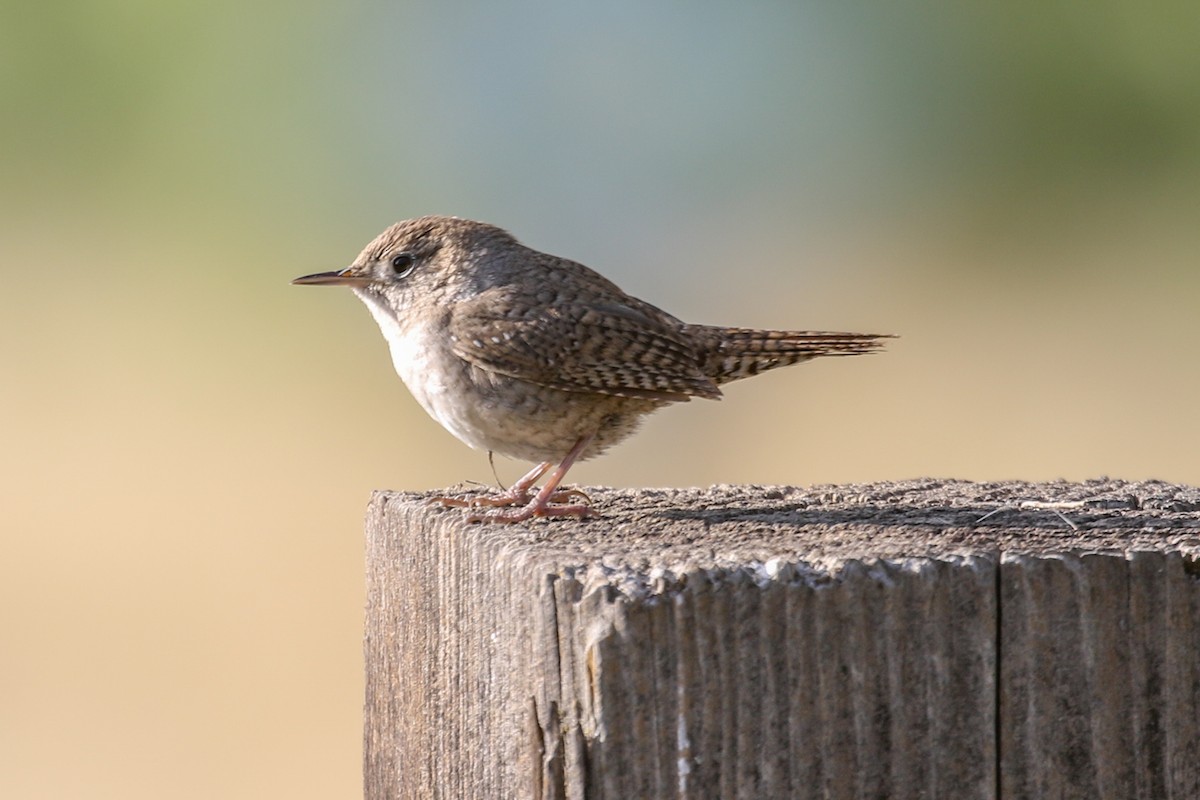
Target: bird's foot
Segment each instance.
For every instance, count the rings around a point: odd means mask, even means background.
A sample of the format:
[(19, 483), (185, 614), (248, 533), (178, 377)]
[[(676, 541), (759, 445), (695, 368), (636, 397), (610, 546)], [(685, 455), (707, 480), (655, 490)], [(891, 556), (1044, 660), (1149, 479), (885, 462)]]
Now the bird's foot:
[(430, 499), (429, 504), (439, 504), (445, 507), (464, 507), (471, 508), (484, 506), (491, 507), (507, 507), (517, 505), (525, 505), (534, 498), (527, 490), (518, 492), (514, 488), (495, 495), (436, 496)]
[[(575, 488), (558, 489), (567, 471), (591, 441), (592, 435), (579, 438), (570, 451), (536, 494), (531, 491), (539, 479), (553, 466), (551, 462), (544, 462), (535, 467), (506, 491), (494, 496), (436, 497), (429, 502), (450, 506), (476, 509), (482, 507), (500, 508), (505, 510), (487, 512), (469, 511), (466, 516), (466, 522), (517, 523), (536, 517), (576, 517), (581, 519), (599, 515), (591, 506), (591, 498), (582, 490)], [(573, 503), (581, 499), (584, 503)]]
[(446, 507), (466, 507), (470, 508), (483, 506), (498, 507), (524, 506), (533, 501), (536, 495), (531, 491), (537, 482), (552, 465), (550, 462), (544, 462), (536, 466), (509, 488), (493, 495), (445, 496), (433, 497), (429, 502), (440, 504)]
[(442, 496), (431, 498), (429, 502), (448, 507), (461, 507), (470, 509), (493, 508), (510, 510), (494, 512), (471, 512), (466, 515), (467, 522), (520, 522), (534, 517), (571, 516), (582, 518), (598, 515), (591, 507), (591, 498), (581, 489), (569, 487), (551, 492), (545, 499), (526, 490), (518, 491), (511, 489), (500, 494), (487, 496)]
[(575, 488), (553, 493), (547, 498), (535, 497), (522, 507), (489, 512), (473, 511), (468, 513), (465, 518), (468, 523), (491, 523), (508, 524), (522, 522), (535, 517), (572, 517), (583, 519), (599, 516), (598, 512), (588, 504), (572, 504), (564, 502), (576, 497), (588, 498), (586, 494)]

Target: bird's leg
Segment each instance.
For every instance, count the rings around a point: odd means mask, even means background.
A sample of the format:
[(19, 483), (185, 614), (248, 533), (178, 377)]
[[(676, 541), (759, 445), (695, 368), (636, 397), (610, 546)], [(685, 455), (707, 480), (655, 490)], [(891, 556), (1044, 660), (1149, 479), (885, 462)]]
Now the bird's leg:
[[(523, 508), (481, 513), (468, 513), (467, 522), (486, 522), (509, 523), (521, 522), (536, 516), (574, 516), (582, 518), (597, 514), (589, 505), (553, 505), (579, 497), (587, 499), (587, 495), (576, 489), (557, 490), (559, 485), (572, 465), (591, 441), (593, 436), (589, 435), (580, 438), (534, 497), (525, 504)], [(538, 466), (518, 482), (513, 489), (537, 473), (526, 486), (526, 490), (551, 466), (548, 462)]]
[[(542, 462), (523, 476), (509, 488), (491, 496), (441, 496), (432, 498), (429, 502), (440, 504), (447, 507), (477, 507), (481, 506), (504, 507), (526, 505), (534, 499), (530, 491), (541, 477), (553, 466), (553, 462)], [(561, 491), (555, 491), (549, 499), (549, 503), (566, 503), (575, 498), (582, 498), (590, 503), (590, 499), (582, 490), (572, 488)]]
[(446, 506), (460, 507), (481, 506), (493, 506), (498, 507), (528, 504), (531, 499), (530, 490), (543, 475), (553, 466), (553, 462), (547, 461), (537, 465), (517, 481), (507, 490), (493, 496), (435, 497), (430, 501)]

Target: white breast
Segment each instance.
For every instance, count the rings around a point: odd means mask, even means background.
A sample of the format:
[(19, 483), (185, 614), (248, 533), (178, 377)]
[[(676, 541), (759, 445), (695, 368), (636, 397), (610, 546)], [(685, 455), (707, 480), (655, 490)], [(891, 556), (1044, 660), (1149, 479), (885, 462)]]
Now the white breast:
[(431, 331), (430, 326), (419, 324), (402, 324), (392, 312), (372, 295), (358, 294), (371, 312), (389, 345), (395, 370), (419, 404), (447, 430), (469, 446), (483, 450), (492, 449), (486, 421), (482, 418), (467, 386), (460, 385), (465, 379), (456, 356), (450, 351), (443, 337)]

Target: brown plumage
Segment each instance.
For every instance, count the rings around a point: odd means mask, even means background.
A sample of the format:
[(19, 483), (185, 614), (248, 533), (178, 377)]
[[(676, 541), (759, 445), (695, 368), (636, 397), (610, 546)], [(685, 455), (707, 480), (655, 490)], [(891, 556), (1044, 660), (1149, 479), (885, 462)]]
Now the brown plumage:
[[(449, 504), (524, 506), (471, 518), (513, 522), (536, 515), (590, 515), (590, 506), (567, 503), (576, 496), (556, 488), (573, 461), (594, 456), (632, 433), (644, 415), (668, 403), (721, 396), (720, 385), (770, 369), (825, 356), (859, 355), (879, 350), (886, 336), (848, 333), (760, 330), (687, 324), (656, 307), (624, 293), (615, 284), (581, 264), (530, 249), (496, 226), (449, 217), (424, 217), (395, 224), (369, 244), (348, 269), (297, 278), (296, 283), (349, 285), (370, 309), (391, 347), (395, 368), (420, 404), (453, 434), (470, 445), (540, 464), (500, 498), (443, 498)], [(558, 460), (562, 462), (535, 497), (529, 493), (536, 481)]]

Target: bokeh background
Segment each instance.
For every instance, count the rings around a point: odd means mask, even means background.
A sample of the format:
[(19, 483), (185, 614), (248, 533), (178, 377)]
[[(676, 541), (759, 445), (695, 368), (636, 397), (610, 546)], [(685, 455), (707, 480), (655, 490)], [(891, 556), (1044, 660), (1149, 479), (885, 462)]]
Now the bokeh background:
[[(372, 488), (422, 489), (491, 478), (486, 457), (459, 444), (423, 414), (393, 374), (382, 338), (350, 292), (289, 287), (292, 276), (344, 266), (386, 224), (423, 213), (449, 213), (500, 223), (528, 244), (593, 265), (629, 290), (696, 322), (900, 333), (886, 355), (807, 365), (731, 386), (723, 403), (696, 402), (659, 413), (637, 438), (571, 474), (581, 484), (817, 483), (915, 477), (1078, 479), (1102, 475), (1200, 483), (1197, 356), (1200, 333), (1200, 7), (1193, 2), (842, 3), (228, 2), (75, 1), (0, 5), (0, 331), (0, 796), (7, 798), (328, 798), (360, 795), (362, 511)], [(499, 461), (500, 476), (511, 481), (525, 465)]]

